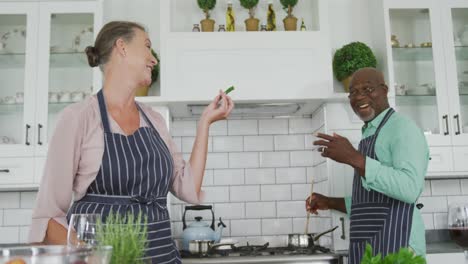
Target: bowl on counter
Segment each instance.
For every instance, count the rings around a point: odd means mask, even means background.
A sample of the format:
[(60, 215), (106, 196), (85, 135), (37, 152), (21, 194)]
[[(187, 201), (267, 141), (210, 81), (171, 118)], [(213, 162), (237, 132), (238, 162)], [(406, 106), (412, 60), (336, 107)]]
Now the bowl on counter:
[(57, 245), (55, 246), (28, 246), (5, 248), (0, 249), (0, 263), (5, 264), (82, 264), (109, 264), (111, 258), (112, 250), (112, 246), (103, 246), (95, 248), (90, 247), (78, 248), (70, 248), (66, 246)]

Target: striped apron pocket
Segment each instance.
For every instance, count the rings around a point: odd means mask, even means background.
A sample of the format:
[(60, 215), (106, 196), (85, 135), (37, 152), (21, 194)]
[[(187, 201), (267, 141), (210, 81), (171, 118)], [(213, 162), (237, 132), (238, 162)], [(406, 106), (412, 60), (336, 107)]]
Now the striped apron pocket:
[(350, 226), (350, 238), (351, 242), (363, 242), (365, 241), (369, 242), (374, 241), (375, 238), (384, 231), (385, 226), (389, 220), (390, 205), (386, 203), (361, 203), (352, 205), (351, 211)]

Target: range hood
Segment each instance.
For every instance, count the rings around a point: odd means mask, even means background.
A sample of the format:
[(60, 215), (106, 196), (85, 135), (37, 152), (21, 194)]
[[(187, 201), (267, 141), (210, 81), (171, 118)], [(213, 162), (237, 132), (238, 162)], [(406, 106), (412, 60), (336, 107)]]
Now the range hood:
[[(250, 117), (269, 116), (291, 116), (300, 114), (305, 104), (303, 103), (292, 102), (288, 103), (236, 103), (234, 108), (230, 116)], [(192, 117), (200, 116), (207, 105), (205, 104), (187, 104), (188, 111)]]

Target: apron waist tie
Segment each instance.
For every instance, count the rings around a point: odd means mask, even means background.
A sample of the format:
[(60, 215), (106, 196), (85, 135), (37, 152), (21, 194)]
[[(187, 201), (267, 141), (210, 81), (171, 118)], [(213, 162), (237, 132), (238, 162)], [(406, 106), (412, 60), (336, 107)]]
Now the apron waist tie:
[(146, 197), (138, 195), (134, 196), (112, 195), (107, 195), (91, 194), (87, 193), (83, 198), (78, 201), (83, 202), (87, 202), (107, 204), (116, 205), (129, 205), (136, 204), (149, 205), (153, 205), (157, 206), (160, 210), (167, 210), (167, 197), (163, 196), (159, 197), (153, 196)]

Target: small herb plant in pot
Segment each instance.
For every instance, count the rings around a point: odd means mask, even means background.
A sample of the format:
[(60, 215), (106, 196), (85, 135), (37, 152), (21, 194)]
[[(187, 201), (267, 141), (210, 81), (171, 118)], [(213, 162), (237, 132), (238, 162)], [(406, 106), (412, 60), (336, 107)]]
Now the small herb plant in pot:
[(143, 87), (139, 88), (136, 92), (136, 96), (147, 96), (148, 94), (149, 89), (152, 84), (158, 81), (159, 77), (160, 67), (160, 59), (157, 53), (152, 49), (151, 50), (151, 51), (154, 57), (156, 58), (157, 62), (157, 63), (153, 68), (151, 75), (151, 84), (148, 86)]
[(342, 82), (346, 92), (349, 92), (349, 84), (352, 74), (356, 71), (362, 68), (369, 67), (375, 68), (377, 64), (376, 58), (371, 49), (365, 44), (361, 42), (353, 42), (344, 46), (336, 51), (333, 58), (333, 68), (334, 74), (338, 81)]
[(216, 4), (216, 0), (197, 0), (198, 6), (202, 9), (205, 14), (205, 19), (204, 19), (200, 21), (201, 27), (203, 32), (213, 32), (214, 30), (215, 21), (212, 19), (210, 19), (210, 11), (214, 8)]
[(259, 20), (253, 16), (255, 16), (255, 8), (257, 5), (259, 1), (260, 0), (240, 0), (240, 5), (249, 10), (249, 18), (245, 20), (246, 28), (247, 31), (258, 31)]
[(143, 217), (141, 213), (135, 217), (132, 213), (126, 215), (122, 215), (111, 212), (107, 217), (104, 223), (98, 221), (97, 228), (97, 239), (101, 245), (112, 246), (112, 255), (110, 264), (133, 263), (138, 264), (143, 264), (143, 260), (140, 258), (144, 257), (145, 249), (148, 245), (147, 238), (147, 218)]
[(294, 7), (298, 2), (298, 0), (280, 0), (281, 3), (283, 7), (287, 12), (288, 14), (286, 18), (284, 20), (283, 18), (284, 27), (286, 31), (296, 31), (297, 29), (297, 23), (298, 19), (297, 18), (293, 16), (292, 12)]

